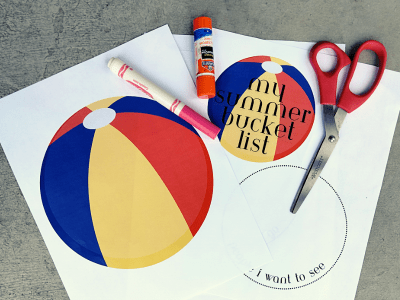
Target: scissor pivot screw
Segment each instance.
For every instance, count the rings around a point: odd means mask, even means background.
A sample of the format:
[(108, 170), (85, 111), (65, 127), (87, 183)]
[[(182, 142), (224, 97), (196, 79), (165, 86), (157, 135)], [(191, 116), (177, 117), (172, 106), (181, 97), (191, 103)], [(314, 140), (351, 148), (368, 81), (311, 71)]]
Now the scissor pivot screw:
[(336, 139), (335, 136), (331, 135), (332, 136), (329, 136), (328, 140), (330, 140), (328, 141), (332, 143), (335, 142)]

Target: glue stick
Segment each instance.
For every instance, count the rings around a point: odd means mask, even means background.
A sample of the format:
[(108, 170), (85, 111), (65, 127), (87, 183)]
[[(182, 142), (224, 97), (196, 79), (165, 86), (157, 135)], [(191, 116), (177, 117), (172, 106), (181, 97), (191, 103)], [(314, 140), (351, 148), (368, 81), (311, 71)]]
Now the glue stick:
[(196, 76), (197, 96), (202, 99), (207, 99), (215, 97), (215, 81), (213, 48), (212, 35), (212, 23), (211, 18), (205, 17), (199, 17), (193, 20), (194, 40), (195, 63), (196, 71)]

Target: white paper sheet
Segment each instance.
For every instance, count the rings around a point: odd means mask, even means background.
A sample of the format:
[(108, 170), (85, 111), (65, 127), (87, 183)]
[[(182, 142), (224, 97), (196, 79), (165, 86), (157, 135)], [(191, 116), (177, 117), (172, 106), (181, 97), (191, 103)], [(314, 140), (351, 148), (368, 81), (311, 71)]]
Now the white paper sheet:
[(58, 129), (70, 116), (83, 107), (99, 100), (119, 96), (147, 96), (113, 74), (107, 67), (107, 63), (111, 57), (119, 57), (142, 74), (156, 83), (170, 93), (190, 105), (197, 103), (194, 85), (181, 57), (168, 26), (163, 26), (114, 49), (4, 98), (0, 100), (0, 141), (21, 189), (54, 261), (70, 299), (183, 299), (243, 273), (251, 265), (260, 265), (263, 261), (272, 259), (262, 237), (237, 184), (228, 162), (217, 140), (212, 140), (200, 133), (208, 150), (213, 167), (214, 187), (212, 203), (206, 219), (195, 237), (180, 251), (171, 257), (157, 264), (138, 269), (115, 269), (96, 264), (82, 257), (70, 249), (59, 237), (53, 229), (43, 208), (39, 184), (42, 161), (50, 141)]
[[(203, 297), (199, 294), (196, 299), (207, 299), (212, 294), (232, 299), (354, 299), (369, 234), (382, 182), (399, 110), (398, 89), (399, 74), (387, 70), (378, 88), (370, 99), (356, 111), (348, 115), (340, 132), (340, 140), (328, 163), (307, 199), (296, 215), (290, 214), (289, 209), (307, 167), (323, 136), (322, 118), (316, 77), (308, 59), (308, 52), (279, 44), (246, 37), (216, 29), (213, 30), (216, 78), (235, 62), (247, 57), (262, 55), (277, 57), (286, 61), (297, 68), (306, 78), (312, 89), (316, 102), (314, 125), (305, 142), (293, 153), (276, 161), (256, 163), (243, 160), (227, 152), (228, 157), (271, 252), (274, 261), (254, 269), (239, 277), (206, 292)], [(359, 64), (352, 86), (352, 92), (362, 93), (376, 72), (375, 67)], [(320, 58), (328, 66), (335, 63), (330, 56)], [(184, 46), (176, 39), (182, 51)]]

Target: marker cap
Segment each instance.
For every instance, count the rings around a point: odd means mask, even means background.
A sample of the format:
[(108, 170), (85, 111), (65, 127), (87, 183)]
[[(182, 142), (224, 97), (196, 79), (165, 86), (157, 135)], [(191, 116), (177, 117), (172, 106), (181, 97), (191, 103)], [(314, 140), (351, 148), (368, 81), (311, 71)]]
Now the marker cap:
[(193, 30), (196, 30), (200, 28), (212, 28), (212, 22), (211, 18), (202, 16), (203, 17), (198, 17), (194, 19), (193, 24)]

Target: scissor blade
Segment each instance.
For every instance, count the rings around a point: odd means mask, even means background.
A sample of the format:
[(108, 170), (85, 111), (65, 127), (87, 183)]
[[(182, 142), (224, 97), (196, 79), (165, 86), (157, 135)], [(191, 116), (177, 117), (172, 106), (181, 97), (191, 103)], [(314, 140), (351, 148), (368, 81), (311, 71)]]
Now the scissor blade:
[(302, 204), (312, 188), (319, 176), (321, 172), (328, 160), (332, 152), (335, 147), (337, 142), (337, 138), (332, 141), (331, 135), (326, 135), (321, 144), (319, 149), (305, 175), (297, 193), (291, 208), (291, 213), (296, 213)]

